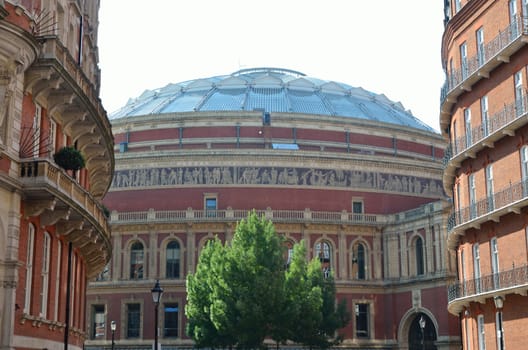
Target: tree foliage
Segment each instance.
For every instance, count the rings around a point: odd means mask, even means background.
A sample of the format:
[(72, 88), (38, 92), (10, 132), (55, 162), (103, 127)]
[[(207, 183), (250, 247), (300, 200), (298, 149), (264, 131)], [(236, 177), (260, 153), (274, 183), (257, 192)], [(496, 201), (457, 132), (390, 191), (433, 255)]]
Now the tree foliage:
[(286, 266), (284, 241), (276, 232), (271, 221), (260, 218), (253, 212), (238, 224), (232, 242), (222, 243), (217, 239), (210, 242), (202, 250), (195, 273), (187, 276), (187, 303), (185, 311), (187, 318), (187, 333), (195, 342), (197, 347), (251, 349), (264, 348), (265, 339), (271, 339), (278, 344), (290, 341), (312, 347), (326, 348), (340, 340), (334, 336), (337, 329), (345, 327), (349, 317), (344, 304), (336, 309), (335, 302), (335, 287), (333, 279), (324, 279), (319, 260), (306, 261), (306, 249), (303, 242), (294, 246), (290, 264)]

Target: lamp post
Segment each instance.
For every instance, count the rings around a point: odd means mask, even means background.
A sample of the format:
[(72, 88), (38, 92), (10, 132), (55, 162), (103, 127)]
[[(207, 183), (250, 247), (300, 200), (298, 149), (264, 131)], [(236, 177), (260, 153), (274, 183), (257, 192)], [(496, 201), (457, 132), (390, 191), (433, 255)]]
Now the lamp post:
[(498, 348), (499, 350), (503, 350), (504, 348), (503, 332), (502, 317), (502, 309), (504, 305), (504, 298), (501, 296), (495, 296), (494, 299), (494, 303), (497, 310), (497, 328), (498, 344)]
[(421, 328), (422, 340), (422, 348), (425, 350), (425, 331), (426, 321), (422, 314), (419, 321), (420, 330)]
[(155, 330), (154, 337), (154, 350), (158, 350), (158, 320), (159, 304), (163, 293), (163, 289), (160, 287), (159, 280), (156, 280), (155, 287), (151, 290), (153, 301), (155, 305), (155, 315), (154, 326)]
[(114, 338), (116, 327), (116, 322), (112, 320), (110, 325), (111, 329), (112, 337), (111, 349), (114, 350), (115, 343), (114, 340), (116, 338)]

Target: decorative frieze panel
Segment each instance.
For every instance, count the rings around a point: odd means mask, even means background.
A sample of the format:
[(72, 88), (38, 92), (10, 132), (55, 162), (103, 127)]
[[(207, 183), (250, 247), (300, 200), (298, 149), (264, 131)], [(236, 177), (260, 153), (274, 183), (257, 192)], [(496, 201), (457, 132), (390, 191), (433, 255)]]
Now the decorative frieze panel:
[(404, 193), (433, 197), (444, 197), (441, 180), (410, 176), (368, 171), (286, 167), (176, 167), (168, 168), (159, 168), (120, 170), (115, 172), (111, 190), (128, 189), (135, 187), (189, 186), (200, 185), (257, 185), (325, 187), (348, 188)]

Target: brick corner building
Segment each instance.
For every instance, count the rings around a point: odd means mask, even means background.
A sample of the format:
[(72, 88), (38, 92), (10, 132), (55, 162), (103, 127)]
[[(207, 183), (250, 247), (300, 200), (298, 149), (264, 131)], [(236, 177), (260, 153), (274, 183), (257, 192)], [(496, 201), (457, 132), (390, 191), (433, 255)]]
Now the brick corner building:
[[(99, 1), (52, 1), (26, 0), (18, 1), (0, 0), (0, 349), (83, 349), (85, 337), (85, 301), (88, 281), (98, 275), (111, 257), (110, 227), (101, 201), (110, 186), (114, 167), (113, 139), (109, 121), (98, 97), (100, 76), (98, 65), (97, 36)], [(55, 161), (54, 155), (67, 145), (74, 157), (84, 159), (84, 167), (78, 169), (69, 161)]]
[(524, 0), (454, 0), (445, 2), (445, 30), (442, 43), (442, 60), (446, 74), (446, 81), (441, 94), (440, 124), (442, 133), (449, 142), (443, 181), (445, 192), (452, 196), (454, 209), (448, 229), (448, 247), (456, 252), (458, 265), (458, 282), (449, 287), (448, 312), (460, 318), (464, 349), (520, 349), (526, 347), (526, 322), (528, 318), (528, 213), (528, 131), (527, 76), (528, 54), (528, 2)]

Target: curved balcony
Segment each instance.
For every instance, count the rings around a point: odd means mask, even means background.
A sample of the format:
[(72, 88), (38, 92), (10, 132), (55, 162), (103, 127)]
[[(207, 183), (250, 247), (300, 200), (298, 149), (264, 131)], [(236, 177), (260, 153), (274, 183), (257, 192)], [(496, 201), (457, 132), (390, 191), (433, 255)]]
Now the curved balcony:
[(54, 115), (62, 126), (65, 133), (72, 138), (73, 142), (77, 142), (78, 147), (86, 157), (86, 161), (90, 182), (90, 192), (97, 198), (102, 198), (107, 191), (111, 183), (114, 165), (113, 138), (110, 124), (94, 85), (85, 75), (80, 67), (68, 51), (56, 37), (42, 37), (42, 47), (39, 57), (26, 73), (26, 83), (25, 90), (33, 95), (33, 99), (46, 108), (49, 115)]
[(516, 130), (528, 123), (528, 95), (524, 95), (517, 101), (504, 106), (500, 111), (488, 118), (487, 122), (471, 129), (470, 134), (463, 134), (452, 142), (445, 151), (443, 181), (445, 191), (449, 194), (452, 189), (456, 169), (460, 166), (463, 161), (468, 158), (475, 158), (478, 152), (485, 148), (493, 148), (495, 143), (506, 136), (513, 136)]
[(456, 316), (471, 302), (485, 303), (485, 299), (499, 295), (503, 295), (515, 293), (526, 296), (528, 289), (528, 267), (527, 265), (494, 274), (484, 276), (480, 278), (467, 280), (453, 284), (448, 286), (448, 311)]
[(464, 235), (466, 230), (472, 228), (479, 228), (482, 223), (489, 221), (500, 222), (500, 217), (512, 213), (520, 214), (521, 209), (528, 204), (528, 178), (524, 180), (510, 185), (493, 194), (453, 213), (448, 222), (448, 247), (454, 250), (458, 244), (458, 237)]
[(446, 80), (441, 90), (440, 103), (441, 107), (440, 118), (441, 131), (445, 132), (449, 125), (451, 114), (451, 108), (456, 102), (458, 97), (465, 92), (471, 91), (473, 85), (484, 78), (488, 78), (491, 71), (504, 62), (508, 62), (511, 56), (527, 43), (528, 39), (528, 18), (518, 17), (513, 21), (488, 43), (484, 47), (481, 53), (469, 58), (465, 66), (447, 73)]
[(24, 213), (25, 217), (39, 216), (41, 227), (55, 225), (57, 234), (62, 235), (76, 247), (78, 247), (86, 259), (89, 276), (94, 276), (104, 267), (111, 256), (110, 227), (107, 219), (99, 202), (89, 193), (85, 190), (72, 178), (49, 161), (44, 159), (22, 160), (20, 166), (20, 180), (25, 199), (24, 204)]
[[(180, 210), (158, 211), (151, 209), (147, 211), (129, 212), (121, 212), (113, 211), (111, 214), (111, 224), (149, 223), (183, 223), (204, 222), (236, 222), (246, 218), (250, 210), (242, 209), (210, 210), (194, 210), (190, 208), (186, 210)], [(383, 215), (363, 214), (350, 213), (345, 211), (339, 212), (330, 212), (303, 210), (273, 210), (269, 208), (265, 210), (256, 210), (256, 213), (261, 217), (271, 220), (275, 223), (301, 223), (305, 224), (314, 223), (355, 224), (377, 226), (384, 225), (387, 221), (387, 216)]]

